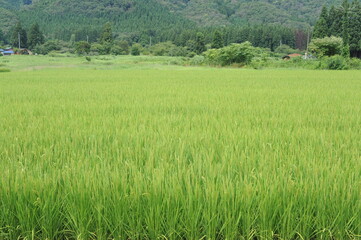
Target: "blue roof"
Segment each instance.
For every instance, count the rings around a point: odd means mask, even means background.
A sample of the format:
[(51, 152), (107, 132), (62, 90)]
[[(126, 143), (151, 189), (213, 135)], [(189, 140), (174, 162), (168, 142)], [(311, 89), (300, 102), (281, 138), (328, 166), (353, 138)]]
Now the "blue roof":
[(5, 49), (0, 49), (0, 52), (3, 52), (4, 50)]
[(15, 52), (13, 51), (5, 51), (2, 53), (7, 54), (5, 53), (13, 54)]

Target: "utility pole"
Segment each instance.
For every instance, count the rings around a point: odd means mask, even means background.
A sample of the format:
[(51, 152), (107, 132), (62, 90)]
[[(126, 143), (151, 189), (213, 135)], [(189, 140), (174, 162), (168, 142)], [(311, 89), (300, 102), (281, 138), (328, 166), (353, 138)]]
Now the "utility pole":
[(89, 43), (89, 36), (87, 34), (87, 43)]
[(152, 36), (150, 36), (150, 46), (152, 46)]
[(307, 43), (306, 54), (306, 58), (308, 58), (309, 45), (310, 39), (310, 29), (308, 28)]
[(21, 48), (21, 39), (20, 32), (18, 32), (18, 39), (19, 47), (19, 51)]

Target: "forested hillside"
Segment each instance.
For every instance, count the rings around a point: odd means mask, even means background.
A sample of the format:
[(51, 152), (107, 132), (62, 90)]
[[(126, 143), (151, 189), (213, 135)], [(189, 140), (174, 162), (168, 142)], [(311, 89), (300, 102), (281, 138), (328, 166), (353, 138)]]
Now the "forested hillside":
[(248, 25), (273, 24), (280, 24), (294, 28), (306, 28), (315, 23), (323, 5), (339, 4), (341, 0), (291, 0), (287, 1), (267, 0), (163, 0), (80, 0), (76, 1), (70, 0), (0, 0), (0, 28), (7, 32), (10, 26), (15, 24), (17, 18), (21, 19), (27, 27), (37, 21), (47, 34), (57, 34), (63, 35), (68, 31), (72, 32), (80, 28), (98, 27), (110, 20), (113, 24), (115, 32), (119, 33), (140, 31), (154, 28), (158, 29), (191, 27), (195, 25), (200, 26)]
[[(285, 1), (273, 0), (117, 0), (0, 0), (0, 43), (8, 43), (14, 46), (18, 44), (18, 32), (23, 31), (22, 40), (23, 46), (31, 46), (30, 40), (28, 45), (25, 32), (34, 27), (33, 35), (28, 37), (34, 40), (34, 36), (40, 35), (47, 41), (57, 39), (69, 43), (73, 46), (75, 42), (84, 41), (91, 43), (99, 42), (103, 26), (109, 22), (112, 37), (117, 40), (123, 40), (131, 44), (139, 43), (143, 46), (155, 44), (161, 42), (172, 42), (178, 46), (185, 47), (192, 52), (198, 52), (194, 42), (203, 42), (210, 45), (218, 32), (221, 45), (227, 46), (232, 43), (250, 42), (257, 47), (267, 48), (273, 51), (280, 45), (284, 45), (301, 50), (305, 49), (311, 32), (309, 27), (314, 26), (321, 13), (322, 6), (340, 6), (342, 0), (289, 0)], [(336, 12), (340, 14), (337, 21), (341, 21), (343, 17), (343, 9)], [(343, 31), (345, 25), (337, 26), (337, 31)], [(351, 39), (357, 39), (358, 34), (353, 34)], [(109, 46), (105, 52), (109, 53), (111, 48)], [(38, 45), (44, 41), (36, 41)], [(327, 34), (340, 36), (342, 34)], [(199, 33), (203, 36), (198, 38)], [(354, 41), (357, 46), (358, 42)]]

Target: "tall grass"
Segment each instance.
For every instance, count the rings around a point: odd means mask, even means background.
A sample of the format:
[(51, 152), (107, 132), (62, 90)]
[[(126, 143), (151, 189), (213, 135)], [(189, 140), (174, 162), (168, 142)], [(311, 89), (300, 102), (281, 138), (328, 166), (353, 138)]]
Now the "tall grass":
[(361, 233), (361, 79), (358, 71), (337, 72), (319, 71), (260, 71), (231, 69), (133, 70), (115, 71), (77, 70), (45, 70), (33, 72), (13, 72), (0, 77), (0, 240), (25, 239), (242, 239), (246, 240), (275, 239), (358, 239)]

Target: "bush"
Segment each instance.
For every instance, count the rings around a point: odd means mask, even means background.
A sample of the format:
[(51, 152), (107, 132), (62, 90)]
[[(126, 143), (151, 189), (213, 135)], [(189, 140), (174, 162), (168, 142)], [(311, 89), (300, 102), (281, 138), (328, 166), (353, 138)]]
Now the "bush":
[(186, 56), (188, 55), (188, 51), (186, 48), (177, 46), (171, 42), (169, 40), (168, 42), (164, 42), (160, 43), (154, 45), (149, 48), (151, 54), (155, 56)]
[(325, 68), (331, 70), (344, 70), (349, 69), (349, 67), (346, 59), (343, 57), (339, 55), (336, 55), (331, 57), (325, 58), (323, 60), (325, 64)]
[(223, 48), (217, 49), (211, 49), (205, 52), (204, 55), (207, 61), (211, 64), (221, 65), (223, 66), (235, 64), (239, 64), (244, 65), (249, 64), (256, 55), (257, 54), (259, 49), (252, 46), (253, 45), (249, 42), (243, 42), (245, 43), (237, 44), (232, 44)]
[(286, 55), (294, 53), (301, 53), (300, 50), (298, 50), (294, 49), (287, 45), (283, 44), (281, 45), (280, 46), (276, 48), (274, 52), (279, 54), (282, 55)]
[(361, 60), (356, 58), (350, 58), (348, 64), (349, 64), (349, 68), (352, 69), (361, 70)]
[(326, 56), (330, 56), (342, 54), (343, 46), (343, 42), (342, 38), (338, 37), (330, 36), (332, 37), (327, 37), (320, 39), (313, 39), (309, 47), (311, 51), (320, 57)]
[(204, 64), (205, 60), (205, 57), (203, 56), (198, 55), (194, 56), (194, 57), (190, 59), (190, 64), (193, 65), (200, 65)]
[(115, 41), (110, 51), (111, 54), (116, 55), (128, 55), (129, 53), (129, 45), (127, 41)]
[(41, 54), (45, 55), (53, 51), (57, 51), (61, 50), (61, 46), (60, 42), (55, 40), (50, 40), (52, 41), (47, 41), (47, 42), (41, 45), (37, 45), (34, 50), (35, 53)]
[(134, 43), (131, 49), (131, 55), (135, 56), (139, 56), (141, 52), (142, 47), (141, 45), (136, 43), (135, 45)]
[(10, 69), (4, 68), (0, 68), (0, 73), (3, 72), (10, 72)]
[(78, 41), (80, 42), (76, 42), (75, 47), (75, 52), (80, 55), (87, 54), (90, 52), (91, 46), (88, 42), (84, 41)]

